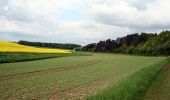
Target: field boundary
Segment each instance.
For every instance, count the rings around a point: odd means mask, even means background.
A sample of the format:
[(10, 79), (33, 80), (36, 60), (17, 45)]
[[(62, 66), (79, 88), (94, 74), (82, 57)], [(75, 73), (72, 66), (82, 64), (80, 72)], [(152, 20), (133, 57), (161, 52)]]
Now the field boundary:
[(66, 57), (79, 56), (91, 56), (91, 54), (83, 53), (80, 52), (76, 53), (74, 52), (70, 54), (61, 54), (63, 53), (59, 54), (53, 53), (54, 54), (50, 53), (28, 53), (20, 52), (20, 53), (18, 52), (14, 53), (10, 52), (12, 53), (6, 52), (8, 53), (3, 52), (5, 53), (0, 52), (0, 64), (6, 63), (10, 63), (23, 62), (34, 61), (38, 60), (53, 59), (62, 57)]
[(116, 85), (112, 86), (101, 92), (96, 94), (96, 95), (87, 97), (84, 99), (89, 100), (141, 100), (144, 96), (146, 92), (151, 85), (154, 80), (156, 79), (160, 72), (161, 68), (167, 64), (168, 62), (168, 58), (167, 58), (158, 63), (152, 65), (142, 69), (131, 75), (124, 80), (119, 83)]

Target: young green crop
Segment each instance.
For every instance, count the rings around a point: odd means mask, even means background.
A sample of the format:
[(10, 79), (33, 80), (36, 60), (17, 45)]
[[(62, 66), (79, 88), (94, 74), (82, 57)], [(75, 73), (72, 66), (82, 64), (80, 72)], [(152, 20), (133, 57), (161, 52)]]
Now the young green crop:
[(90, 54), (84, 53), (80, 53), (78, 52), (74, 53), (76, 52), (69, 54), (64, 54), (60, 53), (62, 54), (56, 53), (58, 54), (43, 53), (0, 53), (0, 63), (6, 63), (19, 62), (28, 61), (39, 60), (43, 59), (56, 58), (61, 57), (76, 56), (87, 56)]
[(129, 76), (142, 69), (152, 65), (159, 62), (166, 58), (162, 57), (154, 57), (134, 56), (122, 55), (108, 54), (96, 53), (92, 53), (88, 56), (72, 56), (49, 59), (32, 61), (27, 62), (9, 63), (0, 64), (0, 99), (8, 98), (9, 99), (36, 99), (34, 98), (43, 99), (70, 99), (68, 100), (82, 99), (87, 96), (90, 96), (99, 93), (109, 87), (117, 84), (121, 81), (125, 79)]

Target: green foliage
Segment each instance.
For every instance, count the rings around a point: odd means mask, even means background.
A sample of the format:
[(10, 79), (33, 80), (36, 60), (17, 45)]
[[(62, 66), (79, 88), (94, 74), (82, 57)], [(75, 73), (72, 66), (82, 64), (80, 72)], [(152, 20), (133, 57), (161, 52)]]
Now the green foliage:
[(142, 100), (143, 97), (148, 88), (151, 84), (156, 78), (159, 73), (161, 67), (167, 63), (167, 60), (164, 60), (159, 63), (155, 64), (154, 64), (148, 67), (144, 68), (140, 70), (128, 77), (124, 80), (122, 81), (118, 84), (113, 86), (102, 92), (90, 97), (86, 97), (88, 98), (85, 100)]
[(81, 47), (81, 45), (75, 44), (67, 44), (57, 43), (53, 43), (39, 42), (33, 42), (20, 40), (18, 43), (24, 45), (32, 46), (41, 47), (55, 48), (68, 49), (69, 49), (73, 50), (74, 48)]
[(170, 31), (164, 31), (162, 32), (158, 35), (159, 36), (153, 37), (151, 38), (142, 45), (138, 47), (139, 52), (140, 50), (147, 53), (151, 55), (170, 55), (170, 43), (169, 45), (170, 41)]
[(85, 51), (102, 52), (106, 52), (123, 53), (129, 54), (142, 55), (148, 55), (152, 56), (161, 55), (166, 55), (166, 56), (170, 55), (170, 31), (164, 31), (159, 34), (159, 35), (151, 33), (142, 33), (139, 35), (138, 33), (129, 35), (126, 36), (121, 38), (117, 38), (116, 40), (112, 40), (108, 39), (105, 41), (101, 41), (97, 43), (95, 43), (89, 44), (83, 47), (79, 50)]

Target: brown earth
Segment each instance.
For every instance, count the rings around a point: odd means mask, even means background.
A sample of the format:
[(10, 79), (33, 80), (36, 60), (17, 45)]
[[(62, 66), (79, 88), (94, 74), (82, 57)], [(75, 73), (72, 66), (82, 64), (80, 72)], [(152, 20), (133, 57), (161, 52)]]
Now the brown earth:
[(170, 68), (170, 64), (166, 64), (165, 66), (161, 68), (160, 72), (163, 73), (164, 73)]

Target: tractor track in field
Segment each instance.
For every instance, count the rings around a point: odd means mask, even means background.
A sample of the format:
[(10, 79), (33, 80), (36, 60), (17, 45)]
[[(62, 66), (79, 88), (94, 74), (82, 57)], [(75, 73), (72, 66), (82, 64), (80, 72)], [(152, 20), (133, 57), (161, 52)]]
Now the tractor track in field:
[[(169, 97), (170, 99), (170, 95), (166, 95), (168, 94), (167, 91), (170, 91), (170, 86), (168, 84), (169, 82), (167, 81), (170, 81), (169, 78), (168, 70), (170, 70), (170, 63), (166, 64), (160, 69), (160, 74), (154, 82), (153, 85), (153, 87), (150, 87), (146, 93), (143, 100), (170, 100)], [(155, 84), (156, 82), (156, 86)], [(165, 93), (167, 94), (164, 94)]]
[[(84, 95), (88, 95), (86, 94), (81, 91), (81, 92), (78, 90), (75, 89), (80, 87), (80, 85), (76, 84), (72, 86), (66, 88), (58, 87), (52, 89), (52, 93), (51, 91), (49, 94), (41, 96), (43, 97), (41, 98), (48, 97), (48, 100), (62, 100), (62, 98), (58, 95), (63, 93), (70, 94), (71, 94), (75, 96), (76, 95), (80, 95), (77, 97), (81, 97), (77, 100), (81, 99), (79, 100), (84, 100), (82, 99), (86, 96)], [(123, 72), (125, 72), (129, 69), (125, 69), (121, 71), (119, 71), (113, 74), (115, 75), (119, 74)], [(92, 87), (97, 86), (95, 85), (97, 84), (93, 84), (93, 85), (90, 86)], [(97, 79), (98, 80), (93, 80), (95, 81), (99, 80)], [(71, 98), (72, 98), (73, 97), (68, 97)], [(93, 88), (88, 88), (91, 89)], [(69, 99), (71, 100), (73, 99)]]
[(163, 66), (160, 71), (162, 73), (164, 73), (170, 68), (170, 64), (167, 64)]
[(58, 68), (54, 68), (41, 70), (26, 72), (14, 74), (12, 74), (0, 76), (0, 81), (10, 80), (13, 79), (25, 77), (30, 77), (34, 75), (44, 74), (48, 74), (50, 72), (59, 72), (67, 70), (77, 69), (83, 67), (91, 65), (93, 65), (102, 61), (102, 59), (94, 59), (96, 60), (92, 60), (84, 62), (85, 63), (71, 65), (65, 66), (62, 67), (62, 66)]

